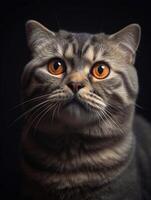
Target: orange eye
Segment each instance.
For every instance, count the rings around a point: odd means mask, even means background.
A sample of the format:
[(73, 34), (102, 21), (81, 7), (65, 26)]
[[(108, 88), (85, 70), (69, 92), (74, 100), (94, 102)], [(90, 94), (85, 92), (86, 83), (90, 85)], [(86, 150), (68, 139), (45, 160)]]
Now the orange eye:
[(59, 75), (64, 73), (66, 69), (66, 68), (65, 64), (63, 60), (59, 58), (55, 58), (51, 60), (50, 61), (48, 64), (48, 71), (53, 75)]
[(98, 62), (94, 64), (92, 68), (92, 71), (91, 72), (94, 77), (98, 79), (104, 79), (109, 75), (110, 71), (110, 67), (104, 62)]

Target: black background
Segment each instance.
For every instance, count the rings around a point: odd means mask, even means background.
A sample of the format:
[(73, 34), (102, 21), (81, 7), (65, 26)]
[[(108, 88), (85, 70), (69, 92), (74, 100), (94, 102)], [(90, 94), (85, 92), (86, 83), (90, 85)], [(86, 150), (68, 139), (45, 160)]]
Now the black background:
[(6, 1), (1, 2), (0, 15), (0, 32), (1, 36), (0, 43), (1, 58), (0, 62), (1, 78), (1, 109), (0, 111), (2, 119), (0, 137), (2, 154), (1, 169), (1, 176), (0, 180), (1, 184), (1, 189), (5, 195), (5, 200), (8, 196), (15, 197), (19, 189), (18, 162), (18, 145), (20, 137), (21, 121), (17, 121), (10, 126), (11, 122), (15, 120), (20, 113), (20, 109), (11, 110), (15, 105), (19, 104), (20, 94), (20, 79), (21, 73), (25, 65), (30, 60), (30, 53), (26, 44), (25, 29), (24, 25), (27, 20), (34, 19), (40, 22), (51, 30), (56, 31), (59, 29), (66, 29), (71, 31), (96, 33), (101, 32), (112, 33), (117, 31), (130, 23), (139, 23), (142, 28), (142, 39), (137, 53), (136, 66), (138, 72), (140, 88), (139, 97), (138, 95), (137, 104), (142, 107), (137, 107), (136, 110), (151, 122), (151, 74), (150, 58), (151, 50), (150, 40), (151, 26), (150, 20), (151, 16), (151, 12), (149, 2), (145, 1), (134, 1), (136, 0), (127, 1), (123, 0), (119, 1), (92, 1), (86, 2), (82, 1), (70, 1), (70, 3), (58, 0), (58, 2), (37, 0), (33, 1), (27, 1)]

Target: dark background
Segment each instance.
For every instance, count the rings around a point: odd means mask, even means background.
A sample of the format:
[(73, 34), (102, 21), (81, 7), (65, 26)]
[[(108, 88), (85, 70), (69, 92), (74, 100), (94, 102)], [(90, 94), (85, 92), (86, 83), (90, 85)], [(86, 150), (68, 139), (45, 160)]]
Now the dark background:
[(142, 28), (142, 39), (137, 53), (136, 66), (138, 73), (140, 86), (140, 90), (137, 103), (141, 107), (136, 107), (137, 112), (143, 115), (147, 120), (151, 121), (151, 71), (150, 60), (151, 48), (150, 41), (151, 25), (150, 21), (151, 15), (150, 6), (147, 1), (132, 0), (128, 1), (123, 0), (119, 1), (92, 1), (86, 2), (82, 1), (71, 1), (67, 3), (57, 0), (56, 4), (52, 1), (41, 1), (43, 0), (27, 1), (1, 1), (0, 14), (0, 31), (1, 37), (0, 44), (1, 58), (0, 62), (1, 78), (1, 108), (0, 112), (2, 117), (1, 124), (0, 140), (1, 146), (1, 168), (0, 179), (2, 194), (6, 193), (4, 200), (8, 197), (16, 197), (19, 190), (19, 183), (18, 160), (18, 146), (21, 132), (20, 132), (22, 124), (20, 120), (10, 125), (20, 114), (20, 108), (13, 109), (15, 105), (19, 104), (20, 96), (20, 79), (21, 73), (25, 65), (30, 59), (30, 53), (26, 44), (25, 29), (24, 25), (27, 20), (34, 19), (40, 22), (52, 30), (65, 29), (72, 31), (82, 32), (89, 32), (93, 33), (100, 32), (112, 33), (117, 31), (130, 23), (139, 23)]

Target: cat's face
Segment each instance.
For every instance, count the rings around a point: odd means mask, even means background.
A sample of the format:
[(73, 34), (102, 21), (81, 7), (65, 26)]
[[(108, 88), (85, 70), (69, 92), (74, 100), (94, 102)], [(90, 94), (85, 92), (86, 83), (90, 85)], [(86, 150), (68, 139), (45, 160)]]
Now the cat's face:
[[(135, 53), (137, 49), (140, 38), (140, 29), (138, 25), (134, 24), (129, 26), (115, 34), (111, 35), (100, 34), (74, 33), (63, 31), (56, 33), (50, 31), (35, 21), (28, 21), (27, 26), (28, 42), (33, 54), (33, 58), (30, 63), (26, 66), (23, 75), (22, 82), (24, 86), (25, 95), (29, 98), (44, 96), (37, 99), (43, 111), (41, 115), (44, 115), (52, 117), (61, 121), (65, 124), (72, 127), (87, 125), (103, 120), (110, 119), (112, 116), (134, 104), (137, 95), (138, 89), (137, 75), (134, 67)], [(33, 105), (35, 106), (37, 102)]]

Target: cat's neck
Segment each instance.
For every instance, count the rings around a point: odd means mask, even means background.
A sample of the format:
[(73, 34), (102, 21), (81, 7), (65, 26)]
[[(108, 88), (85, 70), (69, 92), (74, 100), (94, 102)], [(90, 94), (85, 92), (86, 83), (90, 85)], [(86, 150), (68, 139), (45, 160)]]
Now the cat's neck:
[[(29, 176), (38, 177), (42, 180), (41, 170), (46, 172), (46, 173), (49, 178), (47, 182), (44, 177), (44, 183), (52, 187), (63, 188), (67, 188), (88, 185), (88, 186), (97, 185), (102, 185), (109, 182), (124, 170), (129, 163), (132, 157), (133, 153), (134, 141), (132, 132), (130, 131), (122, 135), (120, 129), (118, 133), (114, 134), (105, 136), (105, 134), (101, 133), (102, 129), (97, 126), (91, 126), (91, 129), (85, 128), (87, 129), (71, 129), (68, 127), (62, 126), (62, 124), (54, 123), (52, 127), (50, 124), (49, 128), (42, 125), (35, 129), (26, 130), (23, 135), (23, 150), (25, 157), (25, 161), (27, 161), (25, 165), (25, 171), (30, 172)], [(91, 134), (94, 133), (98, 130), (98, 134)], [(38, 169), (34, 170), (34, 167)]]

